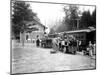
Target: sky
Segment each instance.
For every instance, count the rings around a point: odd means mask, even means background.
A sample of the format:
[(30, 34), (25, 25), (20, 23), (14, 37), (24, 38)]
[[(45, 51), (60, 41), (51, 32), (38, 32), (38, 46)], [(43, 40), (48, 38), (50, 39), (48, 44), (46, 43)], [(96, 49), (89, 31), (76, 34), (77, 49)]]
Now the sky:
[[(29, 2), (30, 5), (33, 12), (37, 13), (38, 18), (40, 19), (41, 23), (47, 27), (49, 28), (46, 30), (47, 34), (50, 30), (50, 28), (51, 28), (58, 22), (64, 19), (62, 18), (65, 17), (64, 11), (63, 10), (64, 4), (54, 4), (40, 3)], [(79, 11), (80, 9), (83, 13), (83, 11), (87, 11), (88, 10), (92, 13), (95, 8), (94, 6), (79, 6)]]
[(41, 22), (45, 25), (50, 26), (48, 27), (52, 27), (52, 25), (56, 24), (54, 22), (58, 20), (63, 18), (65, 15), (62, 8), (64, 7), (61, 5), (55, 4), (57, 5), (53, 4), (49, 4), (39, 3), (32, 3), (30, 4), (33, 11), (34, 12), (36, 12), (38, 17), (39, 17)]

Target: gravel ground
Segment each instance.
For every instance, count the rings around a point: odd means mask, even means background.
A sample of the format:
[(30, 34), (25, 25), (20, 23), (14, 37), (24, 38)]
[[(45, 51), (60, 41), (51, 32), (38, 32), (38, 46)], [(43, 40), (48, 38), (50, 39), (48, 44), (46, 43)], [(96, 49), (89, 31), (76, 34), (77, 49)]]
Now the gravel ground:
[(23, 46), (22, 48), (21, 44), (15, 43), (17, 44), (13, 44), (12, 49), (12, 71), (13, 75), (15, 73), (28, 73), (41, 72), (56, 71), (71, 70), (89, 69), (95, 69), (96, 65), (95, 67), (95, 59), (91, 59), (90, 57), (84, 56), (80, 54), (73, 55), (71, 54), (65, 54), (60, 52), (54, 53), (56, 54), (51, 54), (50, 51), (52, 51), (52, 47), (51, 49), (49, 48), (42, 48), (38, 47), (38, 48), (34, 45), (36, 44), (25, 44), (24, 48)]

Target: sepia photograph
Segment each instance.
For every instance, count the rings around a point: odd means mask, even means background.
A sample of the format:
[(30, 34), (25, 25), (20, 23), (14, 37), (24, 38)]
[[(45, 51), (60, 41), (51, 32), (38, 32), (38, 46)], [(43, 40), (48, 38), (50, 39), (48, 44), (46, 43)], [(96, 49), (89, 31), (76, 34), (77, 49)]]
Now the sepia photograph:
[(10, 64), (11, 62), (10, 68), (11, 66), (11, 73), (12, 75), (19, 74), (28, 74), (41, 73), (60, 72), (74, 71), (87, 70), (95, 70), (96, 68), (96, 5), (73, 4), (61, 3), (49, 2), (29, 1), (23, 1), (11, 0), (11, 4), (10, 8), (11, 13), (10, 15), (11, 23), (10, 28), (11, 26), (11, 34), (10, 38), (11, 42), (11, 48), (10, 52), (11, 58)]

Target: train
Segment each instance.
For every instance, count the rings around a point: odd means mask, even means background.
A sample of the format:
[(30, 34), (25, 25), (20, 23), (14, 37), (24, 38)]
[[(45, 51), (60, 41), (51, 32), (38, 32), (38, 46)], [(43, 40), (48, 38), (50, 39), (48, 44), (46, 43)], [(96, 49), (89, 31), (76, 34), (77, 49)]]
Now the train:
[(78, 51), (86, 50), (86, 49), (88, 46), (90, 40), (92, 43), (92, 44), (96, 43), (96, 29), (92, 27), (90, 28), (77, 30), (66, 31), (58, 33), (53, 34), (49, 34), (48, 36), (54, 38), (59, 37), (61, 35), (66, 36), (64, 35), (73, 36), (77, 39), (75, 40), (77, 40), (81, 42), (81, 44), (78, 49)]

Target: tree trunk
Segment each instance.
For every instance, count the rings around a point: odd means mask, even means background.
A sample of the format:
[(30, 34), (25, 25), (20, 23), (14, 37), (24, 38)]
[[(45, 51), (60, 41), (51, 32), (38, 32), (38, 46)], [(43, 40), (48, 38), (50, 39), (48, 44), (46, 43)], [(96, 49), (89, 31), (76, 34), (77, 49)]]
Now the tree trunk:
[(22, 34), (22, 46), (24, 46), (25, 40), (25, 30)]

